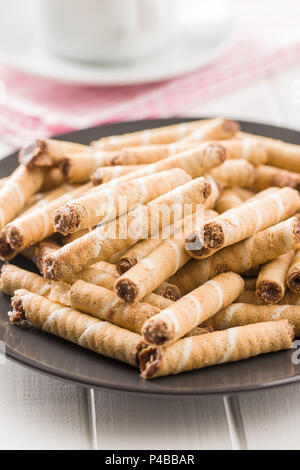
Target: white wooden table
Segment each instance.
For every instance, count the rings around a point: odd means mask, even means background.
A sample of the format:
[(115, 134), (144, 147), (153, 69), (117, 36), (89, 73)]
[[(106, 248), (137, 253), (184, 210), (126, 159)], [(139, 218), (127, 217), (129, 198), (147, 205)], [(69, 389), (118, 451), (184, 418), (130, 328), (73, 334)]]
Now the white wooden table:
[[(135, 397), (119, 393), (96, 392), (54, 380), (6, 360), (6, 364), (0, 366), (0, 449), (7, 449), (163, 449), (221, 449), (240, 448), (246, 445), (248, 449), (300, 449), (299, 427), (300, 423), (300, 385), (241, 395), (232, 403), (220, 398), (167, 399)], [(260, 82), (241, 90), (192, 109), (187, 109), (185, 114), (190, 116), (205, 115), (223, 115), (235, 118), (273, 123), (300, 129), (300, 67), (289, 71), (267, 76)], [(6, 152), (3, 146), (2, 155)]]

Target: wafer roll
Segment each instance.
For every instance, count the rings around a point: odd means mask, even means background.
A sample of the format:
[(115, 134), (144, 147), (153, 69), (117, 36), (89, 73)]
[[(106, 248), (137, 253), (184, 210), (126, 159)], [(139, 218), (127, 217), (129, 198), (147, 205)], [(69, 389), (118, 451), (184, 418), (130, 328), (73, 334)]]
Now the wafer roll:
[[(109, 165), (113, 164), (114, 159), (119, 152), (105, 152), (97, 151), (99, 152), (90, 151), (85, 153), (76, 153), (68, 154), (56, 162), (60, 169), (65, 180), (72, 183), (85, 183), (91, 178), (93, 174), (100, 166), (105, 165)], [(116, 171), (116, 175), (118, 176)]]
[[(164, 226), (174, 224), (174, 219), (179, 213), (173, 209), (181, 209), (187, 205), (192, 209), (196, 210), (198, 204), (203, 202), (204, 198), (209, 195), (210, 187), (204, 178), (199, 178), (177, 188), (147, 204), (147, 206), (141, 206), (116, 220), (111, 222), (104, 226), (100, 226), (82, 237), (63, 247), (52, 255), (48, 256), (44, 259), (44, 267), (43, 271), (46, 278), (55, 279), (66, 279), (74, 273), (82, 270), (98, 261), (104, 260), (108, 260), (113, 254), (131, 246), (141, 239), (149, 237), (158, 232)], [(182, 219), (182, 213), (177, 217)]]
[(230, 139), (235, 136), (240, 129), (240, 127), (237, 122), (226, 119), (221, 118), (217, 118), (210, 122), (197, 129), (192, 132), (181, 141), (186, 142), (199, 142), (204, 141), (215, 140)]
[(68, 306), (70, 305), (69, 294), (70, 286), (61, 282), (48, 282), (40, 276), (12, 265), (8, 264), (3, 264), (1, 270), (0, 287), (1, 291), (10, 296), (14, 295), (15, 291), (19, 289), (24, 289), (64, 305)]
[(133, 246), (120, 258), (116, 264), (119, 274), (122, 274), (126, 272), (149, 254), (162, 243), (162, 239), (154, 239), (150, 239), (142, 240)]
[(155, 290), (157, 287), (180, 269), (191, 258), (185, 249), (185, 244), (184, 233), (189, 230), (199, 219), (203, 221), (213, 217), (217, 214), (213, 211), (202, 211), (202, 210), (182, 220), (182, 224), (180, 232), (175, 234), (170, 240), (165, 240), (155, 249), (151, 253), (130, 269), (117, 280), (115, 286), (116, 293), (126, 302), (131, 303), (139, 301), (147, 294)]
[(55, 335), (98, 353), (106, 356), (129, 364), (133, 366), (137, 366), (137, 355), (140, 348), (141, 337), (135, 333), (129, 331), (118, 327), (108, 322), (104, 322), (85, 314), (79, 312), (71, 308), (64, 307), (45, 298), (22, 289), (17, 291), (12, 299), (12, 312), (8, 313), (11, 323), (21, 323), (25, 321), (37, 328)]
[(297, 250), (293, 259), (291, 263), (291, 265), (287, 273), (286, 279), (287, 281), (288, 287), (294, 292), (299, 294), (300, 292), (300, 249), (297, 249)]
[(169, 282), (176, 285), (180, 288), (181, 294), (184, 295), (218, 274), (222, 272), (233, 271), (238, 273), (242, 273), (253, 267), (264, 263), (292, 250), (297, 249), (300, 245), (300, 224), (297, 217), (291, 217), (291, 218), (262, 231), (245, 240), (225, 248), (206, 259), (200, 260), (192, 260), (169, 279)]
[(239, 206), (243, 201), (238, 194), (233, 188), (227, 188), (229, 189), (224, 189), (220, 195), (220, 196), (216, 202), (216, 211), (221, 214), (222, 213), (235, 207)]
[(286, 319), (281, 321), (260, 323), (207, 334), (190, 338), (182, 339), (166, 348), (162, 348), (150, 346), (149, 348), (142, 350), (139, 356), (141, 372), (141, 377), (145, 379), (149, 379), (165, 375), (176, 374), (185, 371), (197, 369), (223, 363), (241, 360), (258, 355), (292, 348), (292, 341), (294, 337), (294, 332), (292, 327)]
[(267, 159), (267, 153), (265, 148), (262, 143), (250, 138), (246, 138), (242, 139), (230, 139), (218, 142), (226, 148), (227, 154), (227, 159), (244, 159), (256, 167), (265, 164)]
[(255, 198), (238, 207), (224, 213), (213, 220), (208, 222), (197, 231), (194, 231), (187, 236), (187, 248), (190, 255), (198, 259), (209, 256), (223, 247), (231, 245), (249, 237), (257, 232), (288, 218), (299, 210), (300, 204), (300, 197), (298, 192), (291, 188), (283, 188), (279, 190), (258, 199)]
[(19, 162), (29, 168), (40, 166), (43, 167), (48, 167), (57, 166), (64, 157), (69, 154), (86, 152), (91, 153), (91, 148), (88, 146), (76, 143), (56, 140), (52, 139), (37, 139), (19, 152)]
[(270, 261), (264, 265), (262, 267), (256, 283), (256, 295), (260, 297), (265, 303), (270, 304), (274, 304), (280, 301), (283, 297), (285, 293), (286, 285), (286, 276), (294, 255), (293, 251), (283, 255), (275, 259)]
[(266, 164), (298, 173), (300, 173), (300, 145), (297, 145), (284, 142), (280, 140), (244, 133), (243, 132), (239, 134), (240, 139), (246, 137), (261, 142), (264, 146), (267, 152), (267, 159)]
[(0, 190), (0, 228), (2, 228), (15, 217), (19, 214), (31, 196), (41, 188), (44, 178), (44, 172), (40, 169), (29, 170), (21, 164), (10, 176)]
[(133, 172), (141, 169), (145, 169), (145, 166), (137, 164), (138, 165), (129, 165), (125, 166), (119, 165), (114, 166), (100, 167), (95, 170), (91, 177), (92, 184), (96, 186), (110, 181), (121, 176), (126, 175)]
[(147, 343), (165, 346), (177, 340), (212, 316), (222, 308), (229, 305), (240, 295), (244, 288), (244, 280), (237, 274), (229, 272), (218, 275), (212, 280), (207, 282), (202, 286), (196, 289), (176, 302), (169, 308), (162, 311), (146, 322), (143, 327), (142, 332)]
[(185, 338), (189, 337), (198, 336), (209, 333), (213, 332), (214, 330), (211, 326), (205, 323), (204, 323), (200, 326), (198, 326), (185, 335)]
[[(259, 297), (255, 295), (255, 291), (253, 289), (251, 290), (246, 290), (236, 299), (235, 303), (241, 303), (259, 305), (265, 305), (265, 302)], [(284, 297), (278, 302), (278, 305), (300, 305), (300, 294), (295, 293), (290, 291), (291, 290), (286, 290)], [(245, 281), (245, 289), (247, 284), (246, 279)]]
[(194, 148), (167, 158), (154, 164), (148, 165), (144, 168), (135, 172), (133, 172), (115, 179), (98, 187), (91, 188), (90, 192), (93, 192), (105, 189), (114, 185), (118, 185), (124, 182), (152, 174), (176, 168), (182, 169), (193, 178), (202, 176), (212, 168), (219, 165), (225, 161), (226, 157), (226, 151), (223, 146), (215, 143), (213, 144), (202, 144)]
[[(36, 210), (32, 210), (27, 214), (21, 216), (6, 226), (1, 233), (1, 238), (3, 241), (0, 245), (0, 254), (2, 258), (7, 260), (12, 259), (15, 255), (23, 250), (30, 245), (35, 244), (48, 237), (54, 233), (54, 228), (52, 222), (53, 216), (58, 207), (60, 207), (68, 201), (83, 194), (91, 185), (87, 184), (64, 194), (43, 207), (37, 207)], [(4, 236), (6, 243), (6, 245), (3, 239)]]
[(54, 252), (62, 246), (49, 238), (35, 245), (29, 247), (22, 251), (22, 255), (26, 258), (31, 260), (37, 267), (42, 274), (42, 266), (43, 258), (48, 255)]
[(88, 313), (97, 318), (111, 322), (128, 330), (140, 333), (143, 323), (154, 315), (159, 313), (159, 309), (148, 304), (141, 302), (133, 306), (129, 306), (120, 300), (113, 292), (102, 287), (87, 283), (83, 281), (78, 281), (71, 287), (70, 294), (70, 302), (72, 307), (78, 310)]
[(250, 186), (253, 190), (259, 191), (263, 190), (271, 186), (282, 187), (288, 186), (297, 189), (299, 192), (300, 188), (300, 174), (293, 172), (281, 169), (272, 166), (262, 165), (256, 169), (255, 179)]
[(213, 317), (209, 319), (208, 324), (212, 326), (216, 330), (224, 330), (229, 328), (253, 324), (253, 323), (257, 323), (281, 320), (288, 320), (295, 330), (295, 336), (300, 336), (300, 306), (292, 305), (258, 305), (242, 303), (234, 303), (218, 313)]
[(177, 301), (181, 296), (180, 291), (178, 287), (166, 281), (163, 281), (153, 292), (161, 296), (171, 300), (173, 301)]
[(146, 203), (190, 181), (191, 177), (183, 171), (178, 169), (168, 171), (144, 177), (101, 191), (95, 193), (87, 194), (78, 199), (74, 199), (58, 209), (54, 217), (54, 222), (55, 230), (65, 235), (114, 219), (130, 211), (138, 205)]
[(221, 165), (211, 170), (210, 173), (216, 181), (221, 182), (225, 187), (232, 186), (239, 186), (243, 187), (251, 185), (255, 178), (255, 168), (252, 164), (245, 160), (239, 159), (233, 160), (227, 160)]
[(151, 145), (132, 147), (123, 148), (116, 157), (114, 161), (115, 165), (127, 165), (148, 164), (157, 162), (175, 154), (195, 147), (196, 143), (186, 143), (178, 141), (170, 144)]
[(139, 131), (118, 135), (106, 137), (103, 137), (98, 140), (91, 142), (91, 146), (105, 150), (111, 150), (122, 149), (125, 147), (133, 147), (142, 145), (163, 144), (167, 144), (178, 140), (187, 135), (195, 129), (215, 120), (199, 120), (197, 121), (185, 122), (177, 124)]

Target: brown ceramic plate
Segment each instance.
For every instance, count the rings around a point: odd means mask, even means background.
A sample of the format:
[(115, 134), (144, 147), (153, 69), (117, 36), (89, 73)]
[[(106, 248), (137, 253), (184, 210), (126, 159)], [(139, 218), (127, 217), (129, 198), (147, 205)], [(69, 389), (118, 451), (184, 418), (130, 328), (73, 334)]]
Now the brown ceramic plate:
[[(88, 351), (58, 338), (34, 329), (24, 330), (18, 327), (9, 325), (7, 318), (7, 312), (10, 305), (8, 297), (0, 294), (0, 340), (5, 342), (7, 356), (23, 365), (60, 379), (70, 381), (85, 386), (97, 388), (152, 395), (179, 396), (188, 396), (218, 394), (229, 394), (289, 384), (300, 380), (300, 365), (294, 365), (292, 361), (292, 351), (287, 351), (264, 355), (241, 362), (219, 365), (214, 367), (148, 381), (140, 379), (137, 371), (133, 368)], [(181, 122), (183, 119), (165, 119), (112, 124), (80, 131), (60, 136), (59, 139), (75, 141), (84, 144), (103, 136), (117, 134)], [(300, 133), (293, 130), (266, 125), (246, 122), (241, 122), (244, 131), (285, 140), (292, 143), (300, 144)], [(17, 164), (17, 155), (14, 154), (0, 161), (0, 176), (8, 176)], [(34, 270), (34, 266), (20, 256), (14, 260), (16, 265)]]

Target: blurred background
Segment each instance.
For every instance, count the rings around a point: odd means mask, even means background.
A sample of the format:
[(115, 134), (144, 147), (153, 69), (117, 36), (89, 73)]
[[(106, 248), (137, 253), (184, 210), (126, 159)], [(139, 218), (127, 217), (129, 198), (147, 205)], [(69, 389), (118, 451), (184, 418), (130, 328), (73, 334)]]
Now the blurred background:
[[(283, 74), (287, 78), (279, 93), (284, 95), (284, 105), (294, 109), (292, 127), (299, 126), (300, 80), (299, 72), (300, 62), (300, 1), (294, 0), (132, 0), (0, 0), (0, 140), (7, 149), (20, 146), (38, 136), (42, 137), (114, 121), (186, 115), (225, 114), (230, 117), (283, 123), (282, 108), (275, 112), (275, 100), (272, 94)], [(274, 111), (270, 114), (262, 106), (261, 93)]]

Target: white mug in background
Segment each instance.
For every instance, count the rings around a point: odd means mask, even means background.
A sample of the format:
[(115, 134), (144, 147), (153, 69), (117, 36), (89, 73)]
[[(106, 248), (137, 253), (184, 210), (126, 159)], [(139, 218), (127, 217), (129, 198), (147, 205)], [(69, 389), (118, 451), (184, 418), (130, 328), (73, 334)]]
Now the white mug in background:
[(154, 52), (168, 43), (174, 36), (177, 0), (39, 0), (39, 13), (41, 21), (41, 26), (47, 46), (53, 51), (69, 59), (90, 62), (115, 63), (140, 59)]

